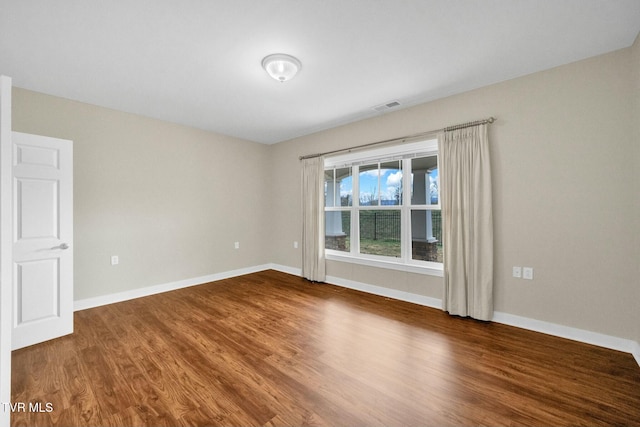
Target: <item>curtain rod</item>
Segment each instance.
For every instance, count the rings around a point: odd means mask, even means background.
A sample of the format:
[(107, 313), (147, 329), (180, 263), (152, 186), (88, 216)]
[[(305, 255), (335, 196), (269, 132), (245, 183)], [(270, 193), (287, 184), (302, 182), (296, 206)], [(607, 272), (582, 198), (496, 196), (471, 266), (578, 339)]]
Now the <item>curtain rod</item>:
[(312, 154), (298, 157), (301, 160), (318, 157), (330, 154), (334, 154), (344, 152), (351, 152), (351, 151), (367, 147), (411, 139), (429, 136), (437, 133), (451, 131), (484, 124), (489, 124), (494, 123), (497, 119), (493, 117), (489, 117), (489, 118), (446, 127), (445, 128), (418, 133), (397, 138), (388, 139), (360, 145), (348, 148), (329, 151), (321, 153)]

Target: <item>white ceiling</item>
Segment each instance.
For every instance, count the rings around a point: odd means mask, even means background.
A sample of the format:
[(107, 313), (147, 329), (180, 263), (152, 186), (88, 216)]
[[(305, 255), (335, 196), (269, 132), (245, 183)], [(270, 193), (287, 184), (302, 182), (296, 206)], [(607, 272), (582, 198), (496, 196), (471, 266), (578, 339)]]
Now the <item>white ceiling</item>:
[[(640, 0), (227, 0), (0, 0), (0, 73), (12, 77), (15, 86), (178, 123), (263, 143), (274, 143), (379, 114), (372, 107), (396, 100), (406, 107), (629, 46), (640, 31)], [(292, 80), (282, 84), (270, 78), (261, 67), (262, 57), (274, 53), (289, 53), (302, 61), (302, 71)]]

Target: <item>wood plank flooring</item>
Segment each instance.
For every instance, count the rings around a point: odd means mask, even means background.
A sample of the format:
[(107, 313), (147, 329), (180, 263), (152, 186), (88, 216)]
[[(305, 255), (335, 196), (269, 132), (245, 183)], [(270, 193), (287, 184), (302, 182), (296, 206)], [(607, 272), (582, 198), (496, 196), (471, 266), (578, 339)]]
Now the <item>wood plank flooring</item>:
[[(452, 317), (440, 311), (328, 285), (311, 284), (297, 277), (273, 271), (267, 271), (75, 313), (75, 334), (13, 352), (12, 402), (25, 402), (26, 410), (12, 413), (12, 426), (197, 426), (310, 425), (353, 426), (495, 426), (640, 425), (640, 368), (631, 355), (502, 325)], [(41, 404), (41, 412), (29, 411), (29, 404)]]

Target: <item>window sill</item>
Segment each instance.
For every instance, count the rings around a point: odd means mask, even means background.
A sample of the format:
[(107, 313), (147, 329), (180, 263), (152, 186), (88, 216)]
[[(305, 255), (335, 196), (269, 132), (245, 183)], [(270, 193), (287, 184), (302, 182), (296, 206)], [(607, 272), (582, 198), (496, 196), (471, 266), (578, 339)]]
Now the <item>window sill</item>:
[(383, 260), (356, 257), (348, 255), (336, 253), (332, 251), (331, 254), (327, 252), (325, 256), (326, 260), (344, 262), (380, 268), (384, 268), (413, 273), (443, 277), (443, 269), (437, 267), (425, 266), (414, 264), (407, 264)]

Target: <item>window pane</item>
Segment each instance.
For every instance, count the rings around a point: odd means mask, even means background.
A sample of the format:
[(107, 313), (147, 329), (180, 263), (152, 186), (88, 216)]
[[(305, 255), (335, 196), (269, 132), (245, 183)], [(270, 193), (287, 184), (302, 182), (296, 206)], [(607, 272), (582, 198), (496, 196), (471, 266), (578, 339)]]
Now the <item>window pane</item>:
[(324, 171), (324, 189), (325, 203), (325, 207), (335, 207), (335, 199), (334, 192), (335, 186), (334, 177), (335, 169), (329, 169)]
[(336, 169), (336, 185), (337, 197), (339, 197), (339, 202), (338, 206), (352, 206), (353, 188), (353, 182), (351, 168), (346, 168)]
[(348, 206), (352, 206), (352, 183), (351, 168), (330, 169), (324, 171), (324, 185), (325, 207)]
[(401, 257), (401, 212), (398, 210), (362, 210), (359, 212), (360, 232), (360, 253), (394, 257)]
[(372, 165), (366, 165), (360, 166), (359, 173), (359, 198), (361, 206), (378, 206), (378, 199), (379, 169), (378, 164), (374, 164)]
[(381, 205), (395, 205), (397, 206), (402, 204), (402, 174), (401, 161), (397, 160), (383, 163), (380, 166), (380, 186), (381, 188), (380, 193)]
[(416, 260), (420, 260), (443, 263), (441, 212), (440, 210), (411, 210), (412, 259)]
[(330, 212), (325, 212), (325, 248), (339, 251), (350, 252), (350, 242), (349, 238), (350, 232), (350, 211), (332, 211)]
[(437, 157), (431, 156), (429, 157), (416, 158), (411, 160), (411, 178), (412, 183), (411, 194), (411, 205), (431, 205), (439, 203), (439, 183)]

